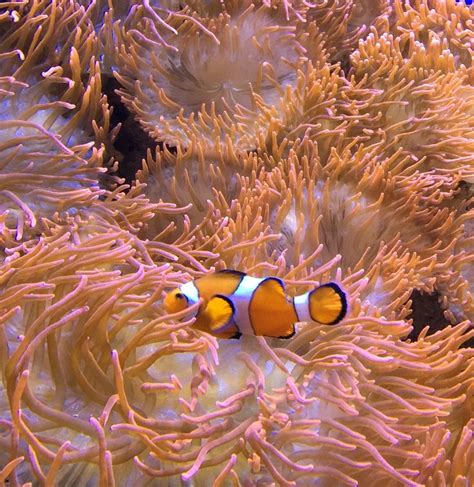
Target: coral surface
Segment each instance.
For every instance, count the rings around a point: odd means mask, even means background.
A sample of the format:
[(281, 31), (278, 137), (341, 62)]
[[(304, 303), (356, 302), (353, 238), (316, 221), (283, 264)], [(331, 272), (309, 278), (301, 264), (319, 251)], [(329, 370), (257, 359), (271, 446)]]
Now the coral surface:
[[(201, 486), (470, 486), (474, 484), (474, 185), (474, 8), (453, 0), (187, 0), (0, 0), (0, 481), (1, 485), (90, 486), (138, 485)], [(240, 339), (221, 339), (195, 328), (188, 310), (167, 314), (162, 301), (168, 291), (218, 269), (234, 269), (258, 277), (281, 277), (291, 297), (332, 280), (343, 286), (349, 299), (349, 313), (339, 324), (297, 323), (295, 336), (285, 340), (244, 334)], [(268, 322), (274, 312), (269, 301)]]

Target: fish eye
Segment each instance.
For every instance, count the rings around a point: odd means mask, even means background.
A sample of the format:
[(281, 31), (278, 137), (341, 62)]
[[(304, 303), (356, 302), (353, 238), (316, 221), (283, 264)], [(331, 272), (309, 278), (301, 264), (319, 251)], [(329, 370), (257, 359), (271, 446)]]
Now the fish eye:
[(171, 292), (167, 294), (164, 300), (164, 307), (168, 313), (175, 313), (183, 310), (187, 308), (189, 303), (188, 304), (188, 299), (185, 293), (182, 292), (178, 289), (176, 289)]

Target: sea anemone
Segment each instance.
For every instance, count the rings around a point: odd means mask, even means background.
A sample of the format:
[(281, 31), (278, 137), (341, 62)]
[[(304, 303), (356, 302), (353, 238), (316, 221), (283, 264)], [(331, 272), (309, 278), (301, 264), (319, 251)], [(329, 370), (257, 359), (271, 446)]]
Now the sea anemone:
[(402, 46), (407, 50), (409, 45), (416, 41), (429, 49), (431, 45), (439, 45), (447, 53), (452, 53), (454, 63), (456, 67), (468, 69), (470, 84), (474, 82), (473, 62), (472, 25), (473, 20), (472, 9), (467, 2), (451, 0), (418, 0), (414, 2), (403, 2), (399, 0), (393, 0), (393, 13), (390, 18), (391, 30), (400, 40)]
[(5, 242), (12, 238), (22, 240), (25, 234), (33, 233), (39, 219), (51, 217), (56, 213), (88, 206), (102, 194), (99, 184), (105, 142), (109, 128), (109, 109), (101, 90), (100, 72), (97, 64), (92, 56), (95, 42), (90, 32), (79, 30), (81, 10), (77, 11), (73, 2), (64, 2), (60, 6), (49, 2), (38, 2), (36, 9), (28, 10), (25, 2), (18, 4), (18, 10), (2, 19), (0, 41), (1, 74), (0, 81), (0, 160), (2, 179), (0, 192), (1, 232)]
[(456, 241), (453, 251), (453, 257), (452, 262), (447, 271), (438, 278), (439, 284), (438, 286), (446, 316), (453, 324), (463, 319), (474, 321), (474, 277), (473, 273), (474, 267), (474, 210), (471, 210), (460, 215), (459, 219), (463, 229), (462, 233)]
[[(322, 164), (312, 143), (306, 140), (304, 149), (296, 146), (287, 158), (277, 162), (271, 157), (261, 158), (253, 154), (216, 151), (215, 158), (204, 158), (205, 151), (190, 149), (174, 156), (168, 151), (158, 151), (156, 160), (149, 158), (138, 178), (148, 184), (145, 193), (152, 202), (169, 201), (183, 208), (190, 207), (180, 228), (187, 224), (199, 247), (220, 255), (220, 265), (231, 268), (256, 270), (264, 262), (282, 277), (293, 267), (307, 266), (311, 262), (321, 264), (337, 257), (342, 269), (349, 274), (362, 272), (371, 282), (364, 293), (368, 301), (387, 317), (406, 316), (410, 311), (409, 297), (413, 289), (433, 292), (436, 274), (443, 275), (452, 263), (452, 252), (456, 241), (462, 234), (462, 225), (455, 210), (427, 204), (426, 200), (437, 201), (435, 194), (426, 195), (424, 179), (413, 179), (396, 172), (392, 158), (381, 161), (362, 149), (355, 154), (349, 149), (340, 154), (334, 149), (326, 164)], [(161, 215), (151, 220), (145, 235), (154, 240), (172, 222)], [(320, 255), (311, 261), (316, 252)], [(399, 220), (405, 224), (400, 228)]]
[[(378, 481), (391, 479), (415, 485), (442, 471), (443, 448), (449, 448), (447, 438), (462, 429), (467, 392), (472, 383), (473, 358), (471, 350), (457, 348), (474, 333), (466, 333), (467, 323), (411, 343), (399, 340), (410, 330), (407, 323), (363, 316), (357, 297), (360, 283), (345, 281), (353, 299), (352, 317), (342, 326), (329, 329), (307, 324), (295, 339), (284, 343), (249, 337), (242, 342), (220, 341), (162, 313), (160, 299), (162, 291), (183, 281), (184, 275), (165, 262), (151, 264), (151, 256), (132, 234), (118, 229), (101, 233), (89, 229), (87, 222), (71, 223), (66, 233), (60, 227), (30, 250), (13, 255), (3, 267), (4, 292), (1, 299), (4, 336), (2, 358), (6, 402), (4, 406), (3, 435), (5, 464), (15, 466), (14, 479), (65, 483), (94, 481), (109, 485), (114, 479), (143, 482), (149, 477), (191, 479), (204, 486), (210, 478), (273, 481), (286, 485), (329, 477), (347, 485), (355, 485), (368, 467)], [(463, 465), (457, 475), (469, 475), (470, 465)], [(315, 271), (316, 280), (331, 269)], [(462, 441), (470, 440), (467, 428)]]
[[(174, 13), (169, 22), (173, 32), (163, 26), (157, 13), (152, 8), (137, 7), (124, 25), (116, 28), (118, 43), (116, 50), (117, 63), (120, 67), (115, 74), (122, 87), (120, 93), (124, 102), (135, 114), (143, 126), (155, 139), (174, 145), (181, 143), (187, 146), (194, 135), (212, 141), (230, 138), (236, 146), (246, 149), (254, 148), (256, 134), (270, 123), (265, 108), (277, 105), (285, 90), (295, 89), (298, 61), (303, 54), (310, 59), (324, 59), (324, 52), (321, 48), (321, 40), (315, 28), (304, 32), (289, 23), (280, 11), (264, 6), (256, 7), (251, 4), (246, 8), (229, 13), (225, 11), (214, 17), (200, 18), (195, 13), (184, 18)], [(155, 49), (163, 36), (166, 43), (165, 49)]]
[(287, 155), (290, 149), (296, 150), (295, 145), (303, 150), (301, 142), (305, 139), (311, 140), (317, 148), (318, 155), (324, 164), (329, 156), (332, 148), (336, 148), (340, 150), (351, 145), (353, 140), (350, 136), (350, 128), (359, 123), (361, 106), (366, 106), (372, 95), (366, 90), (360, 90), (348, 81), (343, 74), (339, 66), (332, 66), (328, 63), (315, 63), (309, 62), (300, 67), (297, 73), (295, 89), (286, 89), (279, 102), (280, 114), (272, 107), (266, 109), (271, 122), (267, 130), (260, 130), (258, 135), (257, 152), (264, 154), (269, 154), (276, 160)]
[(311, 3), (311, 7), (307, 9), (304, 21), (315, 23), (325, 39), (325, 46), (329, 53), (331, 61), (341, 61), (343, 65), (347, 63), (346, 56), (356, 48), (358, 40), (364, 37), (371, 26), (378, 27), (391, 11), (390, 0), (363, 0), (356, 2), (349, 0), (320, 0)]
[[(154, 155), (148, 150), (147, 159), (143, 163), (143, 169), (137, 173), (137, 180), (144, 184), (144, 192), (151, 201), (156, 203), (162, 201), (173, 203), (179, 208), (183, 208), (187, 219), (192, 229), (202, 223), (209, 210), (209, 201), (219, 198), (230, 201), (236, 197), (241, 189), (239, 185), (239, 176), (248, 176), (262, 164), (256, 155), (248, 154), (237, 150), (230, 144), (224, 147), (210, 145), (194, 139), (186, 150), (182, 150), (179, 146), (175, 152), (171, 152), (166, 145), (163, 149), (157, 148)], [(149, 225), (146, 233), (148, 237), (155, 238), (168, 224), (178, 224), (178, 229), (183, 227), (179, 223), (179, 216), (171, 216), (167, 220), (157, 216)]]
[(397, 153), (398, 157), (394, 162), (398, 164), (405, 157), (403, 164), (414, 174), (421, 171), (436, 175), (451, 176), (454, 188), (458, 182), (457, 175), (466, 180), (472, 180), (474, 172), (474, 162), (472, 155), (474, 149), (473, 120), (474, 93), (466, 84), (469, 74), (464, 66), (457, 68), (454, 55), (434, 38), (425, 46), (413, 37), (405, 42), (389, 33), (378, 35), (374, 30), (364, 41), (360, 41), (358, 48), (351, 56), (353, 83), (370, 90), (374, 95), (370, 102), (360, 109), (360, 123), (357, 127), (366, 143), (372, 145), (380, 144), (380, 150), (385, 156)]

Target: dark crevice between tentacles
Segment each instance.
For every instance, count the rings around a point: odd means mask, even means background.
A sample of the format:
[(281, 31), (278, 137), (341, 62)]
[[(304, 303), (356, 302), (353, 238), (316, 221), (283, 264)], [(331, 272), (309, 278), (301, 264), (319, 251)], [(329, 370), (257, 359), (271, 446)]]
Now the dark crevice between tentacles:
[[(103, 76), (103, 91), (107, 96), (109, 104), (113, 107), (113, 113), (111, 119), (111, 126), (114, 127), (121, 123), (121, 128), (114, 142), (114, 149), (121, 155), (117, 158), (119, 162), (118, 166), (118, 170), (114, 175), (125, 179), (126, 184), (131, 184), (136, 178), (136, 174), (142, 167), (142, 160), (146, 158), (148, 148), (154, 153), (157, 146), (161, 148), (163, 146), (149, 136), (134, 117), (134, 114), (130, 112), (122, 102), (120, 97), (115, 91), (121, 87), (115, 78), (108, 76)], [(172, 152), (173, 148), (167, 148)]]
[[(412, 313), (406, 318), (412, 320), (413, 329), (407, 338), (413, 341), (417, 340), (422, 329), (429, 325), (430, 329), (428, 335), (432, 334), (450, 325), (444, 314), (439, 302), (440, 295), (436, 292), (429, 294), (414, 290), (411, 296), (413, 302), (412, 307)], [(470, 347), (474, 346), (474, 338), (462, 343), (462, 347)]]

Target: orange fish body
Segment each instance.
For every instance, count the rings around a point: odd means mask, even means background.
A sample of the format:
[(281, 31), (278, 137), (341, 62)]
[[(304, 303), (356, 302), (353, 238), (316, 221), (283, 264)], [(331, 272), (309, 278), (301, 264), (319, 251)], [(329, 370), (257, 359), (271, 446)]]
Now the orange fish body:
[(295, 334), (295, 322), (306, 321), (314, 321), (324, 324), (335, 324), (342, 320), (347, 312), (347, 298), (343, 290), (335, 283), (324, 284), (305, 294), (291, 298), (286, 297), (284, 285), (280, 279), (272, 277), (264, 278), (255, 278), (241, 272), (232, 270), (224, 270), (208, 274), (194, 281), (188, 282), (168, 294), (165, 299), (165, 307), (168, 313), (178, 312), (202, 299), (203, 303), (195, 315), (195, 327), (221, 338), (238, 338), (243, 334), (263, 335), (271, 337), (288, 338)]

